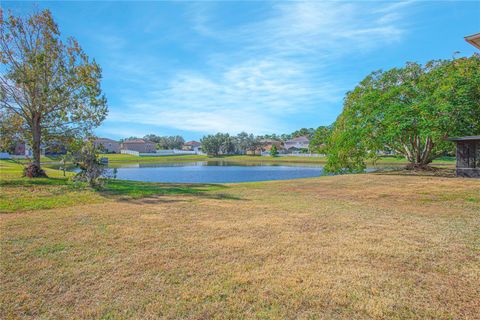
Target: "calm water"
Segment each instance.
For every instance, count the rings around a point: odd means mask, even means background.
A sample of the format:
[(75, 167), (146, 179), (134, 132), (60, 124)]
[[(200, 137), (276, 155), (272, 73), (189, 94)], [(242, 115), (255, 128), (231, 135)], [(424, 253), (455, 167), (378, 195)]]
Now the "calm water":
[(153, 182), (199, 183), (229, 183), (274, 180), (282, 180), (315, 177), (324, 175), (323, 167), (319, 165), (301, 164), (303, 165), (267, 164), (239, 164), (230, 162), (208, 161), (200, 162), (182, 162), (178, 163), (144, 164), (133, 164), (117, 167), (117, 179)]

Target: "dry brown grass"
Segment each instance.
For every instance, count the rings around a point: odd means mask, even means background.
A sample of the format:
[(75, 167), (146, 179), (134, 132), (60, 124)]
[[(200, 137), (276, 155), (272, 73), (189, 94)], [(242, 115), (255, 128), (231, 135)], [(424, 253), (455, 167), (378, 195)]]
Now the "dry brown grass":
[(0, 318), (86, 318), (140, 318), (145, 319), (170, 318), (207, 319), (211, 318), (314, 319), (479, 319), (480, 309), (480, 180), (369, 174), (288, 181), (240, 184), (218, 191), (218, 197), (170, 196), (130, 201), (116, 201), (58, 209), (1, 215), (1, 269)]

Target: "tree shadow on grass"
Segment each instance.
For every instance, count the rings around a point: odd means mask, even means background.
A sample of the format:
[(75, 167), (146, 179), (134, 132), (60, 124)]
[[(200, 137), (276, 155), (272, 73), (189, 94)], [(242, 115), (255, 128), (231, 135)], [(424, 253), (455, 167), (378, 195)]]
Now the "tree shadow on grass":
[(410, 170), (404, 169), (388, 171), (380, 171), (373, 173), (377, 175), (402, 176), (426, 177), (447, 178), (456, 178), (455, 169), (449, 168), (438, 167), (434, 166), (431, 170)]
[(131, 201), (145, 203), (170, 202), (181, 201), (185, 201), (180, 199), (163, 199), (159, 196), (182, 195), (213, 199), (226, 200), (242, 200), (242, 199), (227, 193), (218, 193), (215, 191), (226, 190), (228, 186), (217, 184), (183, 183), (158, 183), (134, 181), (122, 180), (109, 180), (102, 189), (96, 190), (99, 194), (107, 198), (113, 198), (120, 201)]
[(15, 179), (1, 180), (0, 183), (0, 187), (19, 187), (40, 186), (54, 186), (69, 185), (68, 181), (64, 178), (13, 178)]
[(230, 187), (220, 184), (180, 183), (159, 183), (111, 179), (106, 181), (102, 188), (93, 189), (88, 187), (86, 183), (75, 183), (65, 178), (60, 178), (56, 177), (27, 179), (29, 178), (16, 177), (11, 179), (4, 179), (0, 180), (0, 187), (28, 190), (33, 187), (47, 187), (53, 197), (67, 193), (70, 191), (91, 191), (105, 198), (114, 200), (141, 203), (149, 203), (170, 202), (187, 201), (178, 197), (174, 199), (166, 197), (169, 196), (180, 195), (222, 200), (243, 200), (231, 194), (218, 192)]

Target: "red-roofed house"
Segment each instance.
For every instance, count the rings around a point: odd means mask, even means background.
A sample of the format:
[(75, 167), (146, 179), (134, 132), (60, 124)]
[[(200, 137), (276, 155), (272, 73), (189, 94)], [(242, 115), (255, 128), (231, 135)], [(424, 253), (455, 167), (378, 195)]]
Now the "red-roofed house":
[(185, 150), (198, 152), (200, 151), (201, 143), (196, 141), (190, 141), (185, 143), (182, 149)]

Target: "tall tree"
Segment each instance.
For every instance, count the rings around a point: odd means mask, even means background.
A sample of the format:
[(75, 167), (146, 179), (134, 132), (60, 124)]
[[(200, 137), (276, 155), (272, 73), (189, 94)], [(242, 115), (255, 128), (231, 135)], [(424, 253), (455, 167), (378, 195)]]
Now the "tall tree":
[(210, 155), (218, 156), (220, 153), (225, 154), (230, 154), (235, 152), (235, 146), (234, 139), (227, 133), (216, 133), (218, 134), (204, 136), (200, 141), (202, 145), (202, 151), (203, 151)]
[(431, 61), (424, 65), (409, 62), (404, 68), (395, 68), (385, 72), (377, 71), (369, 75), (352, 91), (348, 93), (345, 99), (344, 110), (337, 120), (328, 146), (329, 156), (327, 170), (333, 171), (361, 169), (365, 167), (365, 159), (375, 159), (379, 151), (389, 149), (405, 156), (409, 163), (410, 168), (426, 168), (436, 158), (452, 150), (453, 145), (444, 139), (450, 136), (475, 135), (480, 133), (480, 56), (475, 55), (469, 58)]
[(298, 130), (293, 132), (290, 136), (292, 138), (294, 138), (304, 136), (310, 139), (312, 138), (315, 132), (315, 129), (311, 128), (302, 128)]
[(144, 140), (147, 140), (158, 144), (161, 140), (162, 137), (160, 136), (158, 136), (154, 134), (148, 134), (143, 137)]
[(170, 145), (169, 144), (170, 149), (181, 149), (183, 146), (185, 142), (184, 138), (182, 136), (176, 135), (177, 136), (173, 136), (169, 137)]
[(235, 145), (234, 138), (232, 137), (227, 133), (225, 134), (220, 134), (220, 135), (219, 139), (222, 141), (220, 151), (221, 149), (222, 154), (231, 154), (235, 152)]
[(89, 132), (103, 121), (107, 114), (106, 99), (102, 93), (100, 85), (101, 75), (100, 66), (86, 55), (75, 39), (62, 40), (59, 29), (48, 9), (25, 17), (17, 17), (0, 11), (0, 62), (2, 66), (0, 77), (0, 110), (7, 115), (14, 115), (22, 119), (20, 133), (25, 141), (32, 147), (34, 171), (42, 175), (40, 156), (41, 144), (48, 141), (60, 140), (66, 137), (79, 136)]
[(210, 155), (218, 156), (220, 153), (223, 142), (223, 137), (221, 133), (217, 133), (216, 135), (209, 135), (205, 136), (200, 140), (202, 147), (202, 151)]
[(235, 143), (237, 151), (237, 152), (242, 153), (246, 153), (250, 143), (249, 144), (250, 137), (248, 133), (244, 132), (240, 132), (235, 138)]
[(245, 132), (241, 132), (236, 136), (234, 138), (236, 152), (244, 154), (248, 151), (252, 151), (256, 149), (261, 145), (259, 137), (255, 137), (253, 134), (249, 134)]
[(310, 150), (317, 153), (325, 153), (326, 151), (326, 145), (329, 138), (331, 134), (332, 128), (331, 126), (319, 126), (315, 131), (310, 141)]
[(181, 149), (185, 142), (184, 138), (183, 137), (178, 135), (176, 136), (158, 136), (151, 134), (146, 136), (143, 138), (151, 141), (157, 143), (158, 148), (165, 150), (177, 149)]

